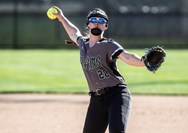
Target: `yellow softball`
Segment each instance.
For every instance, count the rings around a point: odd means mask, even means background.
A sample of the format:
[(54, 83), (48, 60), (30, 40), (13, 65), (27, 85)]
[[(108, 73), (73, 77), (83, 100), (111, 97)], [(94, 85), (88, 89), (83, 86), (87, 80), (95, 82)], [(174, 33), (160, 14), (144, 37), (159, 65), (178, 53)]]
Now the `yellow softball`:
[(52, 6), (49, 10), (48, 8), (47, 15), (50, 19), (56, 19), (56, 16), (52, 13), (58, 13), (58, 10), (53, 7)]

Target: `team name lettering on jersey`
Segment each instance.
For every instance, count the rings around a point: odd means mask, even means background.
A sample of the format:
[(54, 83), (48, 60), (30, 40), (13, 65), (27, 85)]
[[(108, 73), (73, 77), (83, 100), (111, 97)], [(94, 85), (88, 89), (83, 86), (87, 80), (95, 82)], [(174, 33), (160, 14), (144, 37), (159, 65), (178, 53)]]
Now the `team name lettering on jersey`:
[(102, 80), (110, 77), (110, 75), (104, 68), (100, 68), (102, 67), (101, 61), (101, 57), (99, 56), (95, 56), (97, 57), (89, 57), (85, 58), (81, 57), (81, 64), (83, 68), (83, 69), (87, 70), (91, 70), (99, 68), (96, 72), (98, 76), (99, 79)]
[(99, 56), (95, 56), (97, 57), (89, 57), (85, 58), (81, 57), (81, 64), (83, 68), (83, 69), (92, 70), (96, 68), (101, 67), (101, 57)]

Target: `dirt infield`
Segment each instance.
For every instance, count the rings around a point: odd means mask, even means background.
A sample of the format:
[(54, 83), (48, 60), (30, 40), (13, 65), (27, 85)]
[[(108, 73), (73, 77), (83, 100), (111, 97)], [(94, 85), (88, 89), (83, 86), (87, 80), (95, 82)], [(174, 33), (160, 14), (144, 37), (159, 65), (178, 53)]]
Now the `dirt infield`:
[[(82, 129), (87, 108), (89, 99), (89, 95), (54, 95), (32, 94), (5, 94), (7, 95), (0, 94), (0, 133), (82, 133)], [(187, 133), (188, 129), (188, 97), (172, 96), (132, 96), (132, 109), (127, 133)]]

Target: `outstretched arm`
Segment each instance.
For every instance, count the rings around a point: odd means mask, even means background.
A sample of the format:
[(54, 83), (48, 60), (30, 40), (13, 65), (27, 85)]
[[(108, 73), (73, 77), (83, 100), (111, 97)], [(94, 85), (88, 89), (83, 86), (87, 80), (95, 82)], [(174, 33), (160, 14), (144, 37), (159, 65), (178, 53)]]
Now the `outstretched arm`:
[(145, 66), (145, 65), (143, 61), (142, 59), (141, 61), (141, 57), (136, 54), (132, 53), (130, 53), (124, 50), (118, 57), (118, 59), (120, 59), (127, 64), (134, 66), (142, 67)]
[(55, 12), (54, 14), (62, 24), (64, 27), (67, 33), (71, 40), (77, 44), (77, 39), (79, 36), (83, 36), (82, 35), (78, 28), (67, 19), (64, 15), (61, 9), (56, 6), (52, 6), (58, 10), (58, 11), (57, 15)]

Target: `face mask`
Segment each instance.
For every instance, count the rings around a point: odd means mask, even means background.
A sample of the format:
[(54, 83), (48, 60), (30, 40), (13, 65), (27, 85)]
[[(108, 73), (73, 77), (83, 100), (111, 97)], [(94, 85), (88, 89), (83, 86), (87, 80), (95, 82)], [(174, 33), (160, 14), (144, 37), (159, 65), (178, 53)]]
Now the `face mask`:
[(101, 35), (102, 31), (101, 29), (97, 28), (93, 28), (92, 30), (91, 28), (91, 33), (96, 36), (97, 36)]

